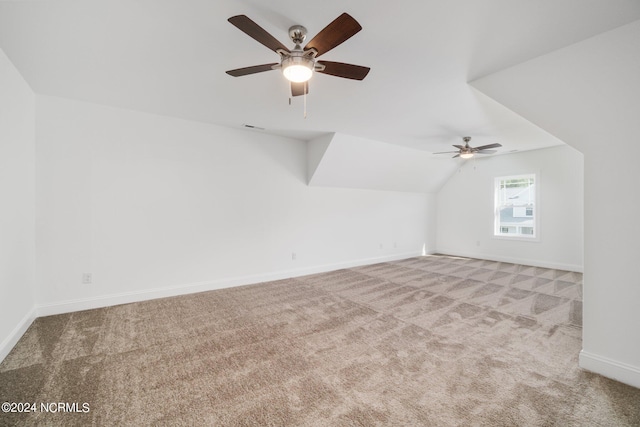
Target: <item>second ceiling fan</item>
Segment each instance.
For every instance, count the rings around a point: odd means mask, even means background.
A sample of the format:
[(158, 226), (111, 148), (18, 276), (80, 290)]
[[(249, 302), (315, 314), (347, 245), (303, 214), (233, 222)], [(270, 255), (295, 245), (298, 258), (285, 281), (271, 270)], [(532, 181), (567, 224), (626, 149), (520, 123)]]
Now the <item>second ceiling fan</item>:
[(482, 154), (492, 154), (496, 152), (496, 150), (490, 150), (493, 148), (503, 147), (500, 143), (495, 143), (477, 147), (471, 147), (469, 144), (471, 137), (467, 136), (463, 138), (464, 146), (455, 144), (453, 146), (457, 148), (457, 151), (443, 152), (432, 153), (435, 154), (450, 154), (457, 153), (452, 157), (454, 158), (460, 157), (464, 159), (473, 157), (475, 153)]
[(308, 93), (308, 79), (316, 72), (356, 80), (363, 80), (371, 68), (342, 62), (320, 61), (316, 58), (336, 47), (354, 35), (362, 29), (359, 23), (347, 13), (343, 13), (328, 25), (303, 47), (300, 46), (305, 41), (307, 29), (299, 25), (292, 26), (289, 30), (289, 35), (295, 46), (291, 51), (265, 30), (245, 15), (232, 16), (228, 21), (242, 31), (257, 41), (280, 55), (280, 62), (252, 66), (226, 71), (231, 76), (238, 77), (276, 69), (281, 69), (286, 78), (291, 81), (291, 92), (293, 97)]

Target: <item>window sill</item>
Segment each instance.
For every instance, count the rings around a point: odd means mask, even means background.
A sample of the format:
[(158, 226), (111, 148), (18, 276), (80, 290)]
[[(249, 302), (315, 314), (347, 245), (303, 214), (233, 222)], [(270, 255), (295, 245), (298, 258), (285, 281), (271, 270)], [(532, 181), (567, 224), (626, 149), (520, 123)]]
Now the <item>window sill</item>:
[(495, 239), (500, 240), (519, 241), (523, 241), (536, 243), (540, 242), (540, 238), (536, 236), (534, 237), (528, 237), (517, 235), (519, 236), (497, 235), (493, 235), (492, 238)]

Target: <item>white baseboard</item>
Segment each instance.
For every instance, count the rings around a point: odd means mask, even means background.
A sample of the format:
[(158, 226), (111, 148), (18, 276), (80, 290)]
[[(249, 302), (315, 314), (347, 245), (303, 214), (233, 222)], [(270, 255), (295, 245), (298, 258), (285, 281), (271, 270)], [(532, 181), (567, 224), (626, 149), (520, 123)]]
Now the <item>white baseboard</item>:
[(372, 258), (323, 265), (254, 275), (218, 279), (211, 281), (191, 283), (167, 287), (147, 289), (136, 291), (107, 295), (41, 304), (37, 306), (37, 316), (45, 316), (73, 312), (135, 302), (214, 290), (296, 277), (358, 266), (404, 259), (422, 255), (418, 251), (399, 254), (389, 255)]
[(36, 318), (37, 311), (34, 306), (23, 318), (15, 327), (11, 332), (0, 344), (0, 362), (2, 362), (10, 352), (16, 344), (24, 334)]
[(626, 364), (582, 350), (579, 355), (579, 366), (584, 369), (635, 387), (640, 389), (640, 368)]
[(523, 265), (546, 268), (570, 271), (583, 273), (583, 266), (581, 265), (568, 264), (564, 263), (557, 263), (540, 260), (536, 260), (525, 258), (503, 256), (480, 253), (469, 252), (444, 249), (438, 249), (435, 253), (446, 255), (481, 259), (500, 262), (504, 262)]

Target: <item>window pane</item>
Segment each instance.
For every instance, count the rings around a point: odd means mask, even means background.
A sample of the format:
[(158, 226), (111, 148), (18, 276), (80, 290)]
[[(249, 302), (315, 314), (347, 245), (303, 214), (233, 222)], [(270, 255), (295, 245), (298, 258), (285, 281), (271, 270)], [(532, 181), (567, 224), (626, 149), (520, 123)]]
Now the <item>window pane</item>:
[(500, 177), (495, 180), (496, 184), (495, 195), (495, 235), (501, 235), (531, 237), (535, 237), (535, 216), (534, 218), (536, 196), (535, 175), (519, 175), (521, 176)]

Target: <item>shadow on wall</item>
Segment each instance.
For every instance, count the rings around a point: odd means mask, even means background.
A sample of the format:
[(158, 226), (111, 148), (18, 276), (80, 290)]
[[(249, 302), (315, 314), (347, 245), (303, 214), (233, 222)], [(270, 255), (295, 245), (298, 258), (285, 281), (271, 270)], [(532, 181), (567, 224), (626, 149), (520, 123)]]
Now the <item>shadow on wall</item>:
[(307, 185), (306, 169), (307, 159), (306, 142), (301, 140), (267, 134), (261, 134), (256, 131), (247, 131), (248, 138), (253, 142), (255, 150), (272, 160), (274, 164), (279, 166), (305, 185)]

